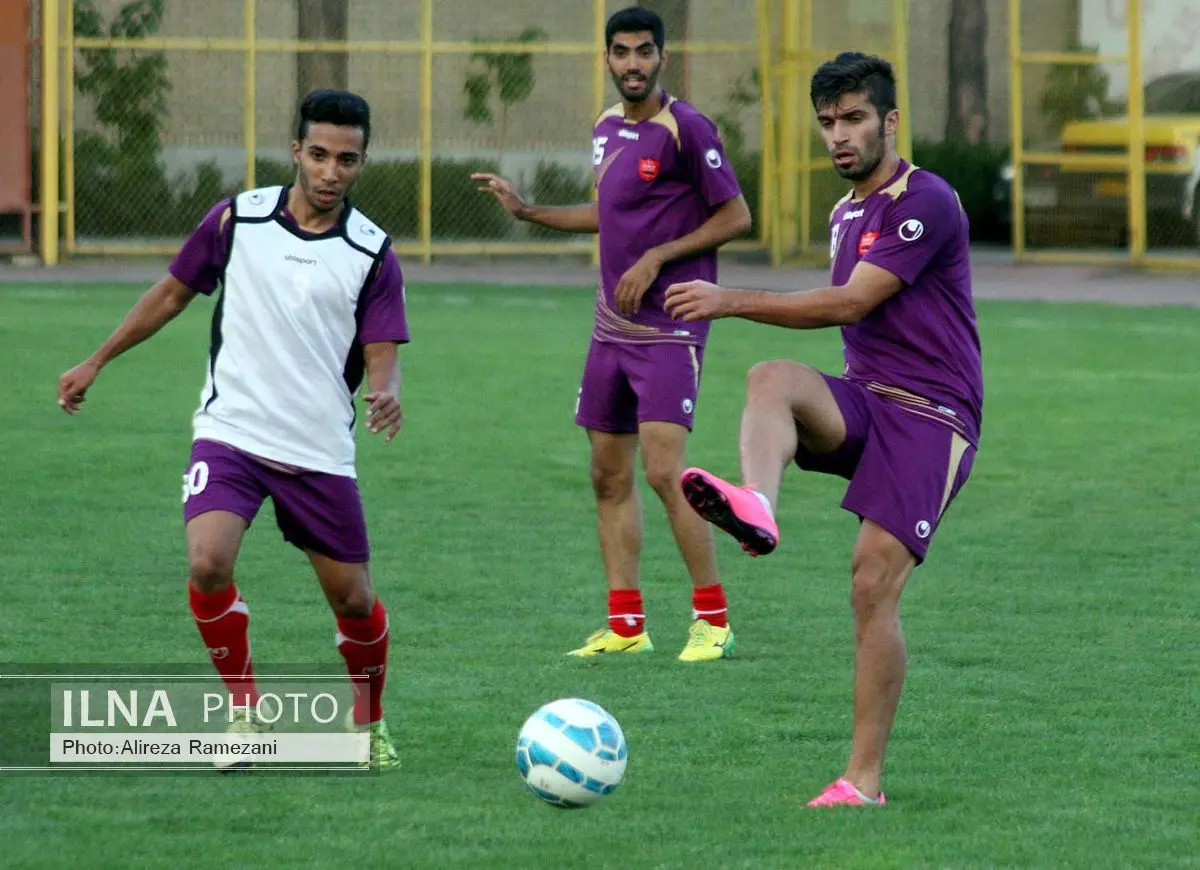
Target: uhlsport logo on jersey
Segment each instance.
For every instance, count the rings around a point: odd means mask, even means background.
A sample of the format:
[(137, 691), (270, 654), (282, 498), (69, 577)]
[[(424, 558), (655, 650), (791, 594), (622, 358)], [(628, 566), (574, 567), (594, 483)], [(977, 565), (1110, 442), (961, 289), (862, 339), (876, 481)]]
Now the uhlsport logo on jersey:
[(923, 540), (930, 536), (932, 529), (931, 525), (928, 521), (922, 520), (917, 523), (915, 530), (917, 537)]
[(905, 221), (899, 228), (898, 233), (900, 238), (906, 242), (913, 242), (920, 238), (923, 234), (924, 229), (923, 224), (920, 220), (913, 218)]
[(682, 402), (682, 409), (685, 414), (691, 414), (694, 409), (694, 405), (693, 401), (689, 398), (685, 398)]
[(709, 167), (713, 169), (719, 169), (722, 165), (722, 159), (720, 153), (715, 147), (707, 151), (705, 155), (705, 159)]

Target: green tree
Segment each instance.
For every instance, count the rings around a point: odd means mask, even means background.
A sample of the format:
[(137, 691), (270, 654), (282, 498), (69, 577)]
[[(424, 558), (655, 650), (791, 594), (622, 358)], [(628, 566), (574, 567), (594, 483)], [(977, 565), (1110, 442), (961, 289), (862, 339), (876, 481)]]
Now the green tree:
[[(471, 62), (483, 65), (467, 76), (463, 89), (465, 98), (464, 117), (472, 122), (496, 126), (500, 147), (505, 145), (509, 111), (512, 106), (529, 99), (533, 91), (535, 83), (532, 52), (501, 53), (476, 52), (471, 55)], [(530, 27), (508, 42), (529, 43), (545, 40), (546, 34), (540, 27)], [(499, 102), (499, 124), (492, 106), (493, 94)]]
[[(1120, 110), (1120, 102), (1109, 98), (1110, 77), (1100, 64), (1055, 64), (1050, 67), (1040, 102), (1043, 116), (1052, 121), (1056, 130), (1060, 130), (1068, 123), (1075, 120), (1095, 118), (1113, 114)], [(1096, 46), (1083, 46), (1073, 40), (1066, 50), (1074, 52), (1096, 52)]]

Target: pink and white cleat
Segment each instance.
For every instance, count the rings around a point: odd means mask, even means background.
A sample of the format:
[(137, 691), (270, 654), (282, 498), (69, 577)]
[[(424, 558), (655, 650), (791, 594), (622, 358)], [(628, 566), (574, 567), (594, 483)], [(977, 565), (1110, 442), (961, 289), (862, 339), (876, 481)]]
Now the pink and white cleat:
[(844, 778), (840, 778), (825, 789), (822, 793), (808, 803), (806, 807), (813, 808), (844, 806), (857, 806), (880, 807), (886, 805), (886, 799), (882, 791), (876, 799), (868, 798), (850, 782)]
[(762, 556), (771, 553), (778, 544), (778, 529), (766, 497), (749, 487), (737, 486), (699, 468), (689, 468), (681, 475), (681, 487), (688, 503), (702, 518), (734, 537), (751, 556)]

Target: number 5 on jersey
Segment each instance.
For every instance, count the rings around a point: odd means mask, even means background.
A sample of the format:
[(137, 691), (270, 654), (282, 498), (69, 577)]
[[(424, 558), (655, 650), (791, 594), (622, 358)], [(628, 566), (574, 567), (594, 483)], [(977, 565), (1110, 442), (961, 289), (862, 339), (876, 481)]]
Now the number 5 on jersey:
[(593, 140), (593, 163), (598, 166), (603, 162), (604, 158), (605, 147), (608, 141), (608, 137), (595, 137)]

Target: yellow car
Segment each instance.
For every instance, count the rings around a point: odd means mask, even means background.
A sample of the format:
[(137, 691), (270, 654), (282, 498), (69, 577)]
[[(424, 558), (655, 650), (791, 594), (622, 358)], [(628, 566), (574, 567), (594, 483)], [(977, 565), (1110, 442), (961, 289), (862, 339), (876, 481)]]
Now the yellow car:
[[(1151, 244), (1177, 244), (1200, 245), (1200, 71), (1175, 73), (1151, 81), (1144, 89), (1145, 180), (1148, 238)], [(1036, 165), (1026, 168), (1025, 193), (1027, 240), (1031, 247), (1063, 245), (1065, 239), (1093, 242), (1101, 239), (1119, 247), (1128, 243), (1128, 178), (1124, 172), (1073, 167)], [(1126, 155), (1130, 124), (1126, 116), (1069, 122), (1062, 131), (1060, 145), (1065, 154)]]

